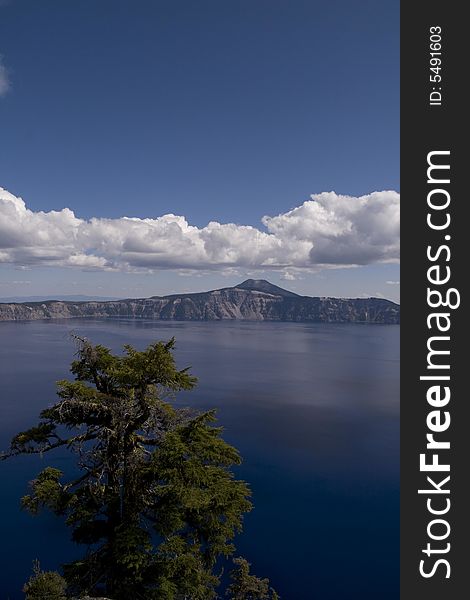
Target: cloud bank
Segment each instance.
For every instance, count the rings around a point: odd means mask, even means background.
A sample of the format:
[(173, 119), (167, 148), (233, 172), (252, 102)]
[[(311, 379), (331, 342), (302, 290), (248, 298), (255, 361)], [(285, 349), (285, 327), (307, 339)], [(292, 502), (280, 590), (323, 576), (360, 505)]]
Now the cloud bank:
[(10, 83), (7, 70), (5, 66), (3, 64), (3, 59), (1, 55), (0, 56), (0, 97), (4, 96), (9, 91), (10, 87)]
[(169, 214), (154, 218), (93, 218), (89, 220), (78, 219), (68, 207), (60, 211), (36, 212), (30, 210), (22, 200), (0, 187), (0, 263), (10, 263), (21, 267), (46, 266), (72, 267), (86, 269), (134, 271), (168, 269), (221, 271), (236, 268), (268, 270), (282, 270), (289, 274), (298, 270), (313, 270), (399, 261), (399, 193), (392, 191), (382, 191), (359, 197), (339, 195), (334, 192), (316, 194), (297, 208), (275, 216), (264, 216), (261, 228), (213, 221), (201, 228), (190, 225), (185, 217)]

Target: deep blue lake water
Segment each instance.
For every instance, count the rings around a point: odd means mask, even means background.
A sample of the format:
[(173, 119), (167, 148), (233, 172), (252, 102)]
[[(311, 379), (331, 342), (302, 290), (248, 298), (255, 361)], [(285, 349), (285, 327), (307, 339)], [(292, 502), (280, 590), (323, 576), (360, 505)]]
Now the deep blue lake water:
[[(111, 320), (69, 320), (46, 322), (0, 323), (0, 448), (6, 448), (13, 434), (34, 424), (40, 409), (55, 401), (55, 380), (67, 377), (74, 346), (69, 336), (72, 331), (118, 351), (127, 342), (141, 349), (153, 341), (176, 336), (178, 366), (192, 366), (192, 372), (200, 378), (197, 390), (178, 397), (181, 404), (202, 408), (218, 407), (219, 423), (225, 426), (225, 439), (237, 446), (245, 460), (237, 475), (251, 483), (255, 508), (246, 518), (244, 533), (237, 539), (238, 552), (249, 559), (257, 575), (269, 578), (284, 600), (395, 600), (399, 597), (399, 326), (226, 322), (174, 322)], [(30, 574), (32, 560), (39, 557), (43, 568), (53, 569), (78, 554), (78, 548), (67, 541), (68, 532), (57, 518), (46, 515), (34, 518), (19, 510), (19, 498), (26, 493), (27, 484), (44, 465), (51, 463), (51, 453), (44, 458), (24, 457), (0, 463), (2, 487), (0, 518), (0, 599), (22, 599), (21, 587)], [(63, 467), (68, 459), (60, 456), (54, 463)]]

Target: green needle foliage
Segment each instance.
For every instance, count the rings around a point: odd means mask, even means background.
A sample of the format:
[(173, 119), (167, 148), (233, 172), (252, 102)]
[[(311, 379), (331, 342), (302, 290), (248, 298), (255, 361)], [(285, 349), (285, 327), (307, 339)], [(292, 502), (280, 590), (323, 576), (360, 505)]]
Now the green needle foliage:
[(251, 509), (250, 492), (246, 483), (235, 479), (231, 468), (241, 462), (238, 452), (221, 438), (222, 428), (214, 426), (215, 416), (213, 410), (201, 414), (174, 407), (171, 401), (176, 392), (193, 389), (197, 381), (186, 369), (177, 370), (173, 355), (174, 341), (154, 343), (142, 352), (127, 345), (122, 356), (115, 356), (105, 347), (77, 338), (77, 357), (70, 366), (75, 379), (58, 382), (58, 402), (43, 411), (36, 426), (15, 436), (5, 457), (24, 454), (43, 454), (58, 448), (66, 448), (75, 455), (80, 475), (74, 479), (66, 479), (60, 470), (48, 466), (32, 481), (30, 493), (22, 499), (22, 506), (34, 515), (45, 507), (66, 520), (75, 542), (86, 547), (83, 558), (63, 566), (70, 593), (110, 596), (114, 600), (209, 600), (215, 597), (220, 578), (219, 559), (234, 554), (233, 538), (242, 528), (243, 514)]
[(226, 592), (230, 600), (280, 600), (280, 598), (274, 589), (269, 586), (269, 579), (261, 579), (250, 573), (250, 563), (241, 556), (233, 560), (236, 567), (230, 572), (231, 583)]
[(67, 586), (65, 581), (57, 572), (46, 572), (41, 570), (39, 561), (33, 561), (33, 574), (23, 588), (25, 595), (25, 600), (66, 600), (65, 590)]

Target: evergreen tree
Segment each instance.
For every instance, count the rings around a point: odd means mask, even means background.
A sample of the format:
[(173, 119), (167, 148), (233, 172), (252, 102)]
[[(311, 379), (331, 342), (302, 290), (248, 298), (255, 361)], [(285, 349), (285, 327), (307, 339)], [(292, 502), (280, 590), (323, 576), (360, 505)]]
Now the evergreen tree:
[(25, 595), (25, 600), (66, 600), (65, 590), (67, 586), (65, 581), (57, 572), (45, 571), (41, 570), (39, 560), (33, 561), (33, 574), (23, 588)]
[(250, 563), (241, 556), (233, 560), (236, 568), (231, 571), (230, 576), (232, 581), (225, 594), (232, 600), (280, 600), (280, 598), (274, 589), (270, 587), (268, 578), (261, 579), (250, 573)]
[(72, 593), (104, 594), (114, 599), (203, 600), (215, 598), (220, 575), (217, 571), (217, 560), (234, 552), (233, 539), (242, 526), (243, 514), (251, 509), (248, 484), (233, 477), (232, 466), (240, 463), (239, 453), (221, 438), (221, 427), (214, 427), (214, 411), (199, 414), (174, 407), (170, 401), (176, 392), (192, 389), (197, 382), (187, 369), (177, 370), (173, 356), (174, 340), (152, 344), (144, 352), (127, 345), (123, 356), (117, 356), (101, 345), (94, 346), (84, 339), (78, 339), (77, 359), (70, 366), (76, 380), (58, 382), (58, 402), (43, 411), (36, 426), (15, 436), (5, 457), (23, 454), (43, 454), (58, 448), (66, 448), (75, 454), (80, 472), (79, 477), (66, 479), (60, 470), (48, 466), (32, 481), (30, 494), (21, 499), (23, 507), (35, 515), (44, 507), (65, 518), (72, 531), (72, 541), (88, 546), (84, 557), (64, 566), (64, 574)]

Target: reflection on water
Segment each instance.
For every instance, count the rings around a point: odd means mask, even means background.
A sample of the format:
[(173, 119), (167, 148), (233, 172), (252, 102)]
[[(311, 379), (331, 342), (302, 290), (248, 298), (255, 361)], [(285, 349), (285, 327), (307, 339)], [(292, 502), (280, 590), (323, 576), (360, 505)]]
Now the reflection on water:
[[(270, 577), (284, 600), (389, 600), (398, 598), (399, 448), (399, 328), (394, 326), (227, 322), (175, 322), (108, 320), (71, 320), (54, 322), (0, 323), (0, 376), (2, 380), (0, 410), (0, 446), (5, 447), (13, 434), (33, 423), (40, 409), (54, 401), (54, 381), (66, 377), (74, 349), (69, 332), (73, 331), (118, 350), (127, 342), (141, 348), (153, 341), (176, 336), (178, 365), (191, 367), (200, 380), (197, 390), (178, 396), (178, 403), (204, 408), (219, 407), (218, 418), (225, 427), (225, 437), (239, 448), (245, 460), (238, 474), (252, 484), (255, 509), (246, 519), (245, 533), (238, 541), (239, 552), (247, 556), (258, 574)], [(3, 536), (0, 561), (7, 575), (2, 583), (2, 597), (23, 598), (19, 591), (30, 570), (31, 560), (39, 556), (44, 568), (53, 568), (78, 552), (76, 547), (65, 541), (68, 535), (63, 525), (50, 515), (34, 519), (18, 510), (18, 498), (25, 493), (25, 484), (46, 463), (37, 457), (24, 458), (0, 464), (2, 481), (9, 483), (3, 493), (0, 526)], [(57, 457), (57, 464), (69, 463), (67, 456)]]

